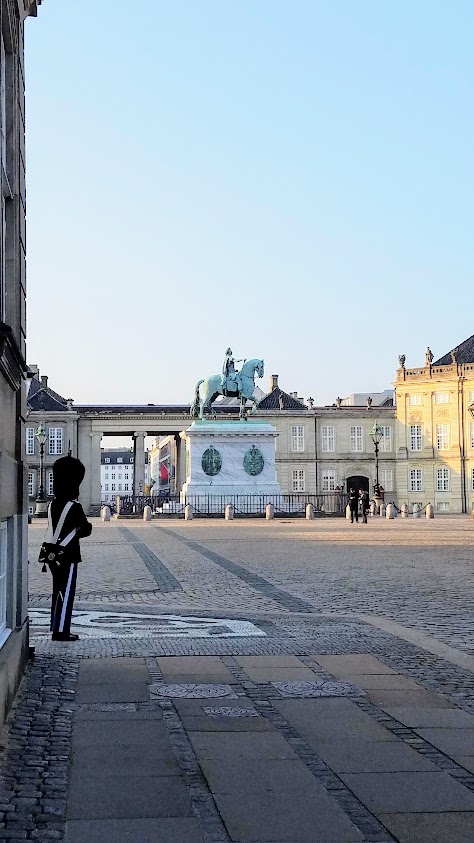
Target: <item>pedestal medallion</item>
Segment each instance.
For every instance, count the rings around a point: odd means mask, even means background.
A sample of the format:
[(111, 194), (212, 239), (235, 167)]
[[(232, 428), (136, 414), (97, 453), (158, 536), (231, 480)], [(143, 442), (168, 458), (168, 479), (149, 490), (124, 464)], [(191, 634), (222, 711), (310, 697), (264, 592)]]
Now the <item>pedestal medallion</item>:
[(264, 457), (260, 449), (254, 446), (253, 446), (245, 453), (243, 462), (245, 471), (251, 476), (258, 476), (263, 470), (265, 462)]
[(204, 451), (201, 462), (204, 473), (209, 476), (215, 476), (220, 472), (222, 465), (222, 457), (218, 450), (211, 445), (209, 448)]

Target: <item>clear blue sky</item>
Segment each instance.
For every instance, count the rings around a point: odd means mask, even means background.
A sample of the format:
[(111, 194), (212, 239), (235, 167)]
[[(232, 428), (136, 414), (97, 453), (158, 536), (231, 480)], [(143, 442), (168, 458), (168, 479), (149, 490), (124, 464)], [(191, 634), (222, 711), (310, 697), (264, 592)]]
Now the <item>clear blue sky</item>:
[(473, 55), (474, 5), (468, 1), (293, 0), (156, 0), (148, 2), (81, 0), (45, 0), (36, 19), (27, 20), (28, 246), (28, 359), (49, 376), (52, 387), (79, 402), (185, 402), (191, 399), (196, 380), (219, 370), (229, 343), (237, 357), (264, 357), (267, 375), (278, 372), (282, 388), (325, 404), (354, 391), (379, 391), (391, 385), (401, 352), (412, 366), (422, 365), (427, 344), (438, 357), (473, 333)]

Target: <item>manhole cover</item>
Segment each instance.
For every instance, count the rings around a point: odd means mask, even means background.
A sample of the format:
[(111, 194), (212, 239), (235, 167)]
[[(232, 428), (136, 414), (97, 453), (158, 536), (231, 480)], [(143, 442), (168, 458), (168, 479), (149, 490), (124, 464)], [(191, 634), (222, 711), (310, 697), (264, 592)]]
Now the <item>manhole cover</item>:
[(197, 699), (204, 698), (213, 698), (226, 697), (234, 699), (239, 698), (233, 691), (231, 686), (226, 684), (168, 684), (160, 683), (150, 685), (150, 694), (152, 698), (160, 697), (183, 698)]
[(298, 697), (302, 698), (321, 697), (362, 696), (366, 693), (354, 684), (345, 682), (327, 681), (320, 681), (318, 682), (272, 682), (271, 684), (278, 692), (282, 697)]
[(246, 717), (260, 717), (259, 713), (254, 709), (230, 707), (217, 707), (213, 708), (209, 707), (202, 707), (207, 716), (216, 717), (220, 716), (237, 718)]

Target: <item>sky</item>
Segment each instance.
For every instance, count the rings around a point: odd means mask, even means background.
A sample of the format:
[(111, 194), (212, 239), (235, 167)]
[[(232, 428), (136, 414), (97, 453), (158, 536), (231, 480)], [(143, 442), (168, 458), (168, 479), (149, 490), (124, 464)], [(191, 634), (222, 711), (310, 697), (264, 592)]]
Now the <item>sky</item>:
[(46, 0), (26, 26), (28, 297), (28, 362), (37, 364), (55, 391), (80, 403), (188, 403), (197, 380), (219, 371), (228, 345), (238, 358), (264, 358), (266, 375), (258, 383), (266, 392), (270, 374), (279, 374), (281, 388), (324, 405), (353, 392), (376, 392), (390, 387), (402, 352), (409, 366), (423, 366), (427, 344), (437, 358), (474, 333), (472, 312), (474, 167), (473, 160), (474, 5), (468, 0), (381, 3), (377, 0), (159, 0), (149, 1)]

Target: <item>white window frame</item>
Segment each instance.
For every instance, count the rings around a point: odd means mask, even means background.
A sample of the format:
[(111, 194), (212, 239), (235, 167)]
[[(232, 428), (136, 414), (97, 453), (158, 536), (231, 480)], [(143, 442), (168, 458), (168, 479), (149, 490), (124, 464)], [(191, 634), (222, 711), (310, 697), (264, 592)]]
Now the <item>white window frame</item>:
[(450, 492), (450, 469), (445, 467), (440, 467), (436, 469), (436, 488), (437, 492)]
[(295, 468), (292, 471), (292, 493), (305, 492), (305, 469)]
[(409, 405), (414, 406), (420, 406), (422, 403), (422, 398), (421, 394), (410, 394), (409, 397)]
[(291, 452), (304, 452), (304, 425), (291, 425)]
[(109, 485), (107, 482), (104, 487), (104, 490), (107, 491), (109, 490)]
[(331, 492), (335, 491), (336, 485), (336, 474), (335, 470), (331, 469), (324, 469), (322, 472), (322, 492)]
[(387, 452), (392, 452), (392, 427), (389, 425), (381, 425), (383, 432), (383, 436), (380, 442), (380, 451)]
[(450, 511), (450, 502), (448, 501), (438, 501), (437, 504), (437, 511), (443, 511), (445, 512)]
[(473, 492), (474, 490), (474, 467), (471, 469), (472, 481), (471, 486)]
[(449, 423), (436, 423), (436, 444), (437, 450), (449, 450)]
[(449, 402), (449, 393), (447, 392), (438, 392), (434, 393), (434, 403), (437, 404), (448, 404)]
[(335, 429), (334, 425), (322, 425), (321, 430), (321, 448), (322, 452), (335, 452)]
[(416, 492), (423, 491), (423, 473), (422, 469), (418, 468), (411, 468), (410, 471), (410, 482), (409, 484), (411, 492)]
[(363, 452), (363, 427), (360, 425), (352, 425), (350, 428), (350, 452)]
[(117, 457), (117, 464), (122, 463), (123, 463), (123, 458), (121, 457)]
[(51, 469), (49, 469), (46, 473), (46, 492), (47, 496), (53, 496), (54, 492), (53, 491), (53, 473)]
[(105, 457), (104, 459), (104, 463), (108, 463), (106, 464), (110, 463), (110, 457)]
[(28, 496), (30, 497), (34, 497), (35, 495), (35, 490), (36, 472), (34, 471), (28, 471)]
[(26, 427), (26, 434), (25, 443), (26, 455), (31, 456), (35, 454), (35, 427)]
[(114, 483), (111, 484), (111, 489), (112, 491), (116, 491), (116, 484)]
[(63, 451), (63, 427), (49, 427), (49, 454), (58, 456), (62, 455)]
[(8, 538), (7, 521), (2, 521), (0, 524), (0, 635), (6, 630), (6, 600), (7, 596), (6, 592), (7, 586), (7, 546)]
[(410, 427), (410, 450), (415, 451), (421, 451), (423, 443), (422, 424), (411, 424)]
[(385, 492), (393, 492), (393, 469), (380, 469), (380, 484), (383, 488)]

